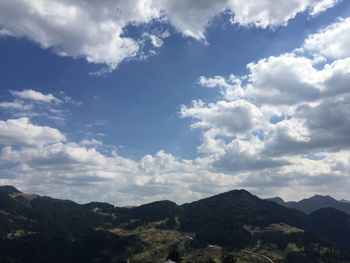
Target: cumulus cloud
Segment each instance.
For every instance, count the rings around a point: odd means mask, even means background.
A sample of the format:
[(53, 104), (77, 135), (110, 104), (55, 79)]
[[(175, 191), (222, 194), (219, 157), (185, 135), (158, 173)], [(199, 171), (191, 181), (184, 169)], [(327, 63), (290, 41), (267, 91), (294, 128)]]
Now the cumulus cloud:
[(305, 124), (307, 128), (312, 136), (309, 144), (307, 144), (308, 148), (320, 148), (325, 147), (331, 149), (333, 151), (346, 148), (350, 146), (350, 123), (349, 119), (350, 109), (349, 95), (336, 98), (328, 98), (324, 100), (317, 106), (306, 106), (301, 108), (295, 115), (300, 116), (306, 120)]
[(317, 33), (311, 35), (306, 39), (302, 49), (311, 52), (315, 52), (321, 55), (329, 58), (338, 59), (348, 57), (350, 56), (350, 18), (346, 18), (339, 21), (321, 30)]
[(269, 127), (271, 128), (267, 131), (266, 138), (263, 153), (267, 154), (271, 156), (281, 155), (291, 153), (296, 154), (300, 154), (302, 149), (308, 149), (307, 145), (308, 145), (311, 140), (310, 132), (304, 124), (303, 120), (292, 119), (288, 120), (285, 120), (278, 123)]
[[(205, 39), (205, 30), (212, 18), (225, 10), (230, 10), (232, 14), (232, 22), (245, 26), (252, 25), (263, 28), (284, 25), (298, 13), (307, 11), (313, 16), (335, 5), (336, 0), (292, 0), (279, 2), (279, 8), (275, 8), (275, 1), (271, 0), (255, 1), (251, 0), (247, 1), (228, 0), (210, 1), (203, 0), (199, 1), (145, 0), (128, 1), (120, 0), (114, 1), (108, 0), (90, 1), (66, 0), (34, 1), (13, 0), (0, 2), (0, 23), (1, 27), (0, 36), (25, 37), (37, 43), (44, 48), (53, 48), (60, 56), (83, 57), (89, 62), (108, 65), (112, 69), (116, 68), (119, 63), (128, 58), (136, 56), (142, 50), (142, 45), (135, 39), (125, 36), (124, 31), (129, 24), (138, 25), (151, 22), (155, 20), (167, 20), (181, 33), (199, 40)], [(161, 46), (162, 41), (159, 36), (151, 35), (151, 41), (155, 47)]]
[[(0, 152), (0, 164), (11, 164), (11, 169), (4, 171), (1, 183), (13, 184), (26, 190), (84, 202), (95, 200), (107, 201), (120, 205), (140, 204), (158, 199), (171, 199), (180, 203), (239, 187), (244, 187), (256, 193), (265, 194), (264, 189), (269, 189), (267, 195), (274, 191), (280, 191), (285, 196), (289, 195), (291, 181), (299, 186), (306, 185), (310, 188), (304, 189), (303, 194), (307, 194), (320, 185), (328, 175), (333, 185), (344, 184), (345, 178), (341, 176), (350, 166), (350, 156), (347, 151), (338, 152), (334, 155), (326, 152), (321, 153), (322, 158), (312, 160), (301, 156), (272, 158), (260, 153), (264, 146), (264, 142), (256, 137), (252, 139), (235, 139), (227, 144), (223, 144), (223, 152), (209, 153), (202, 157), (191, 160), (186, 160), (160, 150), (155, 155), (147, 155), (138, 160), (132, 160), (121, 156), (115, 151), (102, 153), (96, 147), (104, 147), (104, 143), (93, 140), (77, 143), (66, 141), (65, 138), (49, 140), (34, 144), (27, 143), (31, 138), (19, 142), (0, 135), (1, 140), (6, 142)], [(31, 124), (27, 121), (24, 127), (17, 128), (15, 139), (25, 136), (30, 137), (25, 127), (35, 126), (47, 134), (55, 129)], [(291, 128), (290, 137), (296, 140), (306, 140), (301, 126), (300, 131)], [(9, 119), (6, 123), (13, 123)], [(313, 172), (308, 174), (309, 169)]]
[[(201, 85), (211, 88), (218, 88), (225, 100), (220, 100), (207, 106), (196, 102), (189, 108), (183, 106), (182, 117), (191, 117), (194, 121), (192, 126), (204, 129), (211, 129), (211, 134), (230, 135), (233, 140), (239, 134), (233, 132), (232, 127), (244, 127), (236, 124), (233, 118), (228, 119), (226, 112), (216, 110), (219, 105), (234, 105), (243, 101), (256, 111), (255, 120), (248, 125), (249, 129), (241, 130), (240, 138), (252, 138), (252, 132), (255, 132), (255, 137), (262, 137), (264, 145), (260, 154), (274, 155), (287, 154), (300, 154), (314, 149), (348, 147), (348, 124), (347, 117), (350, 89), (348, 84), (350, 80), (350, 58), (344, 58), (332, 61), (322, 67), (316, 67), (310, 58), (292, 53), (288, 53), (277, 56), (272, 56), (247, 65), (248, 74), (243, 76), (232, 75), (227, 78), (216, 76), (212, 78), (202, 77), (198, 81)], [(208, 137), (208, 132), (203, 138), (203, 148), (207, 145), (210, 138), (210, 145), (216, 145), (220, 143), (219, 147), (223, 147), (222, 140), (215, 140), (215, 136)], [(240, 119), (240, 123), (249, 123), (249, 116), (240, 113), (235, 117)], [(195, 121), (200, 118), (204, 119), (200, 121)], [(211, 119), (212, 112), (215, 113)], [(274, 119), (278, 121), (270, 121)]]
[(244, 99), (250, 101), (256, 105), (291, 106), (307, 102), (313, 102), (328, 97), (342, 94), (349, 93), (348, 83), (350, 79), (350, 58), (339, 59), (334, 61), (321, 67), (316, 67), (313, 63), (312, 58), (298, 55), (294, 53), (288, 53), (277, 56), (273, 56), (247, 64), (248, 75), (240, 76), (231, 75), (226, 79), (221, 76), (217, 76), (210, 78), (201, 76), (198, 83), (206, 87), (213, 88), (219, 88), (221, 93), (226, 100), (233, 101)]
[(250, 0), (246, 1), (230, 0), (208, 1), (203, 0), (199, 1), (193, 1), (189, 0), (181, 1), (176, 1), (166, 0), (161, 2), (160, 8), (164, 11), (171, 23), (184, 34), (199, 39), (205, 39), (205, 30), (212, 18), (227, 9), (232, 12), (231, 22), (246, 26), (253, 26), (265, 28), (286, 25), (290, 19), (294, 18), (298, 13), (306, 11), (313, 15), (320, 13), (333, 6), (337, 3), (337, 0), (323, 0), (319, 1), (313, 0), (298, 0), (284, 1), (280, 2), (277, 9), (273, 0), (264, 0), (258, 1)]
[(192, 124), (192, 128), (212, 129), (217, 135), (228, 136), (232, 136), (241, 134), (246, 132), (253, 128), (259, 121), (262, 116), (262, 114), (256, 106), (244, 100), (239, 100), (235, 101), (220, 101), (206, 105), (201, 101), (194, 101), (192, 107), (181, 106), (181, 116), (194, 118), (199, 121)]
[(337, 0), (327, 0), (323, 1), (309, 0), (295, 0), (279, 2), (278, 8), (276, 8), (274, 1), (270, 0), (265, 0), (257, 2), (253, 0), (245, 1), (243, 5), (242, 2), (237, 0), (229, 1), (231, 5), (232, 10), (234, 10), (235, 14), (233, 21), (243, 25), (249, 25), (251, 24), (262, 27), (285, 25), (290, 19), (295, 17), (299, 13), (308, 10), (311, 15), (315, 15), (333, 6), (337, 3)]
[(137, 43), (129, 38), (121, 37), (122, 29), (128, 22), (137, 21), (142, 22), (152, 18), (152, 11), (146, 1), (140, 1), (135, 5), (127, 1), (119, 1), (120, 5), (113, 4), (113, 1), (103, 1), (98, 3), (86, 1), (22, 1), (6, 1), (1, 3), (1, 20), (0, 24), (5, 25), (5, 29), (17, 37), (26, 37), (41, 45), (44, 48), (54, 48), (58, 54), (65, 56), (80, 57), (84, 57), (90, 62), (106, 64), (113, 67), (126, 57), (133, 56), (138, 49)]
[(87, 183), (82, 180), (85, 176), (87, 180), (96, 182), (102, 180), (117, 178), (118, 174), (116, 170), (117, 160), (114, 158), (105, 156), (97, 151), (95, 148), (87, 148), (75, 143), (55, 143), (48, 146), (46, 145), (42, 145), (38, 147), (24, 148), (17, 150), (10, 146), (6, 147), (2, 150), (2, 160), (10, 161), (15, 160), (15, 162), (20, 159), (21, 169), (35, 170), (39, 173), (51, 171), (48, 175), (55, 171), (55, 174), (53, 178), (46, 177), (46, 179), (56, 180), (63, 179), (78, 184), (81, 180), (83, 184)]
[[(100, 200), (107, 201), (121, 205), (130, 205), (143, 203), (158, 199), (171, 198), (179, 202), (197, 199), (202, 193), (189, 190), (197, 184), (200, 190), (201, 179), (207, 178), (204, 165), (198, 166), (192, 161), (179, 159), (168, 153), (161, 151), (153, 155), (147, 155), (137, 161), (122, 157), (114, 152), (108, 153), (101, 153), (92, 145), (85, 145), (72, 142), (58, 142), (49, 145), (45, 144), (28, 147), (23, 145), (19, 148), (11, 145), (3, 147), (0, 153), (0, 163), (10, 164), (15, 167), (7, 172), (7, 178), (0, 179), (0, 183), (9, 183), (21, 186), (28, 191), (43, 193), (63, 198), (71, 198), (77, 201)], [(203, 170), (202, 177), (198, 177), (196, 172)], [(209, 176), (207, 180), (214, 180)]]
[[(165, 198), (170, 196), (183, 202), (199, 196), (188, 188), (194, 184), (200, 184), (200, 179), (196, 177), (195, 173), (198, 169), (192, 160), (179, 159), (168, 153), (160, 151), (154, 155), (147, 155), (137, 161), (122, 157), (114, 150), (110, 151), (101, 141), (93, 140), (84, 140), (79, 143), (68, 141), (60, 131), (51, 127), (32, 124), (27, 118), (5, 120), (0, 122), (0, 164), (7, 164), (11, 169), (2, 169), (2, 175), (1, 184), (13, 184), (26, 190), (82, 201), (94, 200), (98, 199), (115, 203), (129, 205), (153, 200), (154, 197)], [(188, 193), (179, 198), (181, 190)], [(151, 190), (152, 194), (147, 194), (146, 188)], [(103, 152), (99, 151), (96, 147), (103, 148)], [(181, 186), (185, 180), (189, 184)], [(202, 162), (201, 169), (206, 169)], [(125, 193), (128, 193), (128, 198), (125, 198)], [(154, 191), (156, 187), (160, 191)], [(143, 192), (138, 189), (143, 188)]]
[(217, 156), (212, 164), (213, 170), (221, 171), (229, 174), (244, 171), (253, 171), (257, 170), (261, 171), (265, 169), (279, 167), (291, 164), (288, 161), (279, 159), (269, 158), (261, 154), (261, 147), (263, 147), (263, 143), (259, 139), (255, 138), (251, 140), (246, 140), (236, 139), (234, 140), (224, 147), (224, 153)]
[(28, 118), (20, 118), (18, 119), (10, 119), (6, 121), (0, 121), (0, 144), (5, 145), (16, 145), (23, 146), (21, 145), (31, 146), (42, 145), (64, 141), (65, 141), (65, 136), (61, 132), (56, 129), (47, 126), (43, 126), (35, 125), (30, 122)]
[(332, 7), (342, 0), (327, 0), (325, 1), (316, 1), (312, 7), (310, 11), (310, 15), (315, 16), (313, 15), (317, 15), (322, 12)]
[(314, 68), (310, 59), (303, 57), (298, 57), (292, 54), (286, 54), (276, 57), (273, 56), (266, 59), (261, 60), (256, 63), (251, 63), (246, 66), (249, 72), (248, 79), (247, 92), (246, 97), (253, 97), (258, 102), (266, 104), (271, 104), (275, 105), (280, 104), (295, 104), (304, 101), (311, 101), (318, 97), (320, 92), (318, 85), (319, 78), (318, 71)]
[[(233, 74), (227, 76), (200, 77), (197, 83), (202, 86), (218, 90), (222, 97), (209, 104), (194, 100), (193, 105), (181, 108), (181, 117), (192, 118), (192, 127), (202, 129), (202, 142), (198, 149), (210, 156), (209, 164), (212, 171), (230, 174), (239, 180), (238, 184), (254, 191), (258, 189), (264, 196), (264, 191), (277, 191), (288, 198), (296, 194), (290, 188), (297, 187), (306, 196), (310, 193), (321, 192), (326, 193), (332, 190), (327, 186), (322, 186), (326, 181), (333, 187), (339, 187), (344, 195), (347, 182), (350, 156), (349, 149), (350, 133), (348, 117), (349, 113), (350, 86), (349, 57), (347, 53), (347, 18), (331, 25), (308, 37), (302, 47), (291, 52), (269, 57), (250, 63), (246, 67), (247, 73), (240, 76)], [(227, 111), (219, 110), (224, 105), (234, 105), (243, 101), (258, 113), (254, 122), (249, 122), (249, 115), (239, 114), (232, 119)], [(239, 123), (250, 123), (250, 125), (236, 126), (236, 118), (240, 119)], [(325, 56), (321, 63), (314, 58), (318, 56)], [(232, 127), (246, 127), (236, 131)], [(328, 48), (337, 52), (333, 54)]]
[(303, 107), (297, 114), (304, 116), (306, 120), (307, 126), (312, 130), (323, 131), (327, 130), (331, 132), (333, 130), (338, 129), (333, 133), (339, 136), (342, 134), (347, 134), (349, 130), (350, 126), (350, 121), (347, 117), (350, 112), (350, 105), (349, 96), (348, 96), (337, 99), (329, 99), (325, 100), (320, 104), (314, 107), (308, 106)]

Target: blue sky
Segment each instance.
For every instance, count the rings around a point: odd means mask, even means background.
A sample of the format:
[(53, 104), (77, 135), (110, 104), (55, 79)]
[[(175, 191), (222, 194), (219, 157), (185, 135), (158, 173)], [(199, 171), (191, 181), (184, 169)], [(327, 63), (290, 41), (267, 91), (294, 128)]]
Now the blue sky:
[[(327, 66), (339, 62), (346, 63), (350, 31), (349, 26), (350, 3), (346, 1), (292, 1), (295, 5), (276, 8), (270, 0), (260, 7), (254, 2), (243, 4), (227, 1), (212, 7), (209, 2), (188, 5), (154, 1), (150, 9), (138, 11), (132, 2), (101, 1), (96, 11), (79, 5), (77, 1), (63, 1), (59, 9), (55, 9), (56, 0), (43, 4), (32, 0), (25, 4), (21, 1), (0, 4), (0, 45), (0, 66), (1, 78), (0, 105), (1, 183), (12, 184), (22, 189), (76, 200), (82, 202), (93, 200), (108, 201), (117, 204), (133, 204), (165, 198), (183, 202), (234, 188), (245, 188), (261, 196), (281, 195), (287, 199), (296, 199), (315, 193), (328, 193), (340, 198), (350, 198), (345, 188), (337, 188), (350, 180), (347, 176), (350, 161), (347, 143), (347, 120), (337, 120), (336, 113), (325, 120), (317, 121), (324, 108), (339, 100), (345, 103), (339, 110), (347, 113), (348, 72), (326, 71)], [(111, 29), (104, 29), (98, 9), (110, 6), (119, 8), (121, 17), (105, 14), (112, 23)], [(333, 78), (340, 75), (344, 84), (337, 93)], [(91, 26), (85, 23), (83, 15), (98, 17)], [(340, 44), (327, 53), (328, 41)], [(73, 24), (69, 27), (61, 26), (57, 21), (66, 20)], [(281, 64), (281, 68), (268, 69), (275, 62)], [(97, 161), (90, 170), (80, 168)], [(183, 8), (189, 12), (187, 21), (183, 17)], [(265, 76), (275, 69), (279, 76)], [(26, 4), (36, 12), (23, 11)], [(65, 9), (73, 8), (73, 19)], [(251, 9), (251, 13), (240, 13), (243, 8)], [(19, 136), (25, 137), (38, 143), (29, 143)], [(308, 45), (306, 40), (318, 35)], [(111, 35), (117, 34), (122, 31), (115, 41)], [(331, 130), (322, 123), (334, 125)], [(341, 143), (332, 137), (342, 137)], [(316, 172), (314, 166), (325, 169)], [(295, 187), (302, 187), (303, 191), (295, 191)], [(10, 19), (6, 11), (16, 18)], [(324, 181), (329, 182), (329, 187), (324, 186)], [(263, 13), (257, 14), (255, 7)], [(147, 4), (153, 1), (139, 1)], [(93, 38), (89, 30), (94, 30)]]

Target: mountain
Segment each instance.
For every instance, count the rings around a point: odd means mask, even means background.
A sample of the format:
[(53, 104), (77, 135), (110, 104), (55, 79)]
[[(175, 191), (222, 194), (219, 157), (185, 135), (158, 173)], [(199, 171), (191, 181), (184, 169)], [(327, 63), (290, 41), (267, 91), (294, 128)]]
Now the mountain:
[(347, 214), (350, 215), (350, 203), (349, 203), (345, 201), (339, 201), (335, 199), (330, 196), (315, 195), (315, 196), (296, 202), (284, 202), (283, 199), (279, 198), (274, 198), (268, 199), (286, 207), (293, 208), (297, 209), (305, 213), (309, 214), (313, 212), (322, 208), (326, 208), (329, 207), (334, 208)]
[(15, 188), (15, 187), (7, 185), (3, 186), (0, 186), (0, 193), (8, 194), (11, 195), (9, 194), (22, 193)]
[(322, 209), (307, 215), (300, 211), (282, 206), (273, 201), (263, 200), (244, 190), (235, 190), (182, 205), (169, 201), (159, 201), (135, 207), (116, 207), (108, 203), (94, 202), (86, 204), (78, 204), (72, 201), (22, 193), (13, 187), (8, 186), (0, 187), (0, 262), (21, 262), (25, 263), (40, 262), (128, 262), (142, 263), (147, 262), (163, 263), (166, 259), (180, 262), (258, 262), (259, 258), (267, 257), (275, 262), (349, 262), (350, 246), (349, 215), (334, 209)]
[(251, 226), (258, 227), (264, 227), (276, 223), (283, 223), (307, 229), (309, 224), (307, 216), (297, 210), (289, 209), (271, 202), (260, 199), (244, 190), (235, 190), (191, 203), (183, 205), (183, 214), (181, 218), (181, 224), (184, 231), (195, 232), (197, 236), (208, 242), (228, 247), (237, 247), (241, 248), (247, 245), (254, 244), (255, 241), (247, 227)]
[(276, 202), (274, 203), (280, 204), (284, 204), (285, 202), (282, 198), (278, 197), (272, 197), (274, 198), (269, 198), (265, 200)]
[(333, 208), (323, 208), (309, 214), (311, 218), (313, 224), (318, 230), (321, 234), (338, 244), (341, 247), (349, 251), (350, 249), (350, 244), (349, 240), (350, 232), (350, 216), (347, 214)]

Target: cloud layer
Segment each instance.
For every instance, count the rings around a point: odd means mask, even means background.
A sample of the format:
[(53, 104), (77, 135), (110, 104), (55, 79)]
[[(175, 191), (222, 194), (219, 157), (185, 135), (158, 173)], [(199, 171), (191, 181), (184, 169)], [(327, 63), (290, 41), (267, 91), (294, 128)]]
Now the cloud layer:
[[(0, 101), (0, 108), (9, 111), (13, 117), (0, 121), (0, 164), (2, 173), (0, 183), (13, 184), (25, 190), (83, 201), (96, 200), (107, 201), (121, 205), (132, 205), (160, 199), (171, 199), (181, 203), (234, 188), (245, 188), (263, 196), (280, 195), (287, 199), (305, 196), (316, 193), (330, 193), (337, 189), (337, 197), (348, 197), (350, 161), (350, 60), (348, 46), (350, 39), (348, 32), (350, 27), (349, 19), (341, 19), (316, 33), (309, 35), (299, 48), (289, 52), (260, 59), (246, 65), (246, 73), (242, 75), (232, 74), (228, 76), (200, 76), (197, 83), (206, 88), (217, 89), (219, 96), (211, 101), (194, 100), (190, 105), (181, 105), (179, 116), (191, 120), (191, 129), (197, 129), (201, 134), (198, 157), (188, 160), (173, 155), (162, 150), (135, 160), (121, 156), (116, 147), (111, 147), (94, 138), (87, 138), (81, 141), (74, 140), (57, 128), (37, 122), (34, 116), (44, 107), (47, 111), (60, 112), (66, 103), (80, 104), (64, 94), (45, 94), (34, 90), (10, 91), (14, 101)], [(132, 4), (127, 1), (118, 1), (120, 10), (114, 9), (115, 1), (103, 0), (97, 9), (91, 2), (51, 1), (52, 7), (39, 1), (20, 1), (26, 9), (13, 10), (13, 0), (2, 3), (12, 15), (22, 12), (19, 16), (32, 22), (35, 13), (35, 24), (27, 23), (28, 28), (19, 23), (17, 28), (11, 28), (11, 23), (2, 21), (7, 34), (27, 37), (47, 48), (54, 47), (61, 54), (72, 56), (82, 56), (95, 63), (104, 63), (114, 67), (121, 61), (139, 51), (138, 41), (126, 37), (121, 33), (124, 27), (131, 23), (147, 23), (153, 19), (167, 19), (183, 34), (201, 40), (205, 35), (205, 29), (212, 17), (226, 9), (233, 11), (232, 23), (263, 27), (284, 25), (299, 12), (306, 11), (312, 16), (334, 5), (337, 1), (285, 1), (279, 9), (273, 8), (273, 1), (246, 1), (238, 6), (238, 1), (137, 1)], [(160, 47), (161, 39), (147, 35), (155, 45)], [(80, 30), (80, 20), (92, 25)], [(94, 37), (102, 30), (102, 42)], [(68, 13), (65, 20), (59, 19), (63, 11)], [(53, 20), (47, 24), (47, 15)], [(32, 30), (41, 35), (31, 35)]]
[[(228, 173), (243, 180), (241, 185), (259, 187), (259, 182), (267, 189), (279, 186), (281, 192), (287, 184), (291, 192), (291, 181), (298, 187), (320, 191), (328, 187), (320, 183), (327, 179), (329, 183), (336, 182), (348, 186), (348, 171), (350, 156), (349, 148), (350, 136), (349, 115), (350, 83), (349, 58), (346, 49), (350, 34), (342, 34), (350, 28), (348, 19), (343, 19), (308, 37), (302, 47), (292, 52), (269, 57), (247, 64), (247, 75), (237, 76), (233, 74), (229, 76), (200, 77), (198, 83), (205, 87), (219, 90), (221, 98), (214, 102), (206, 103), (197, 100), (190, 106), (183, 106), (180, 115), (185, 118), (192, 118), (192, 127), (202, 131), (202, 144), (197, 148), (212, 157), (211, 167), (215, 171)], [(335, 47), (326, 44), (330, 35)], [(325, 45), (338, 53), (333, 53), (321, 47)], [(345, 192), (345, 186), (338, 185), (338, 190)], [(246, 106), (237, 109), (237, 104)], [(321, 60), (314, 57), (323, 56)], [(259, 171), (259, 177), (255, 171)]]
[(45, 126), (41, 126), (35, 125), (30, 122), (28, 118), (20, 118), (18, 119), (10, 119), (6, 121), (0, 121), (0, 144), (5, 145), (33, 146), (44, 145), (57, 142), (65, 141), (65, 136), (60, 132), (56, 129), (49, 127)]
[[(0, 36), (25, 37), (35, 42), (44, 48), (53, 48), (60, 56), (81, 57), (92, 63), (104, 64), (113, 69), (124, 60), (144, 52), (142, 42), (145, 40), (138, 40), (125, 36), (125, 28), (129, 25), (139, 25), (151, 23), (155, 21), (169, 22), (182, 34), (200, 40), (204, 40), (206, 27), (215, 16), (228, 9), (232, 14), (231, 22), (246, 26), (252, 25), (264, 28), (284, 25), (298, 13), (306, 11), (313, 16), (335, 5), (338, 0), (293, 0), (280, 2), (277, 9), (274, 0), (248, 1), (229, 0), (209, 1), (204, 0), (196, 1), (186, 0), (182, 1), (162, 0), (137, 0), (133, 1), (117, 0), (82, 1), (76, 0), (52, 0), (48, 1), (38, 0), (6, 0), (0, 2)], [(155, 48), (162, 46), (162, 34), (158, 35), (154, 33), (145, 32), (145, 36), (150, 39)]]

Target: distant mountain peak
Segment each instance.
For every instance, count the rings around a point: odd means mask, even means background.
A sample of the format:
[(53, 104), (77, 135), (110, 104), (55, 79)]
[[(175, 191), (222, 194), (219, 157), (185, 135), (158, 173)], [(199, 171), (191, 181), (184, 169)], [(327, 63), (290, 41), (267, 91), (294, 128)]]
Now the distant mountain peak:
[(280, 197), (272, 197), (274, 198), (269, 198), (265, 200), (276, 202), (275, 203), (279, 204), (283, 204), (286, 202)]
[(328, 205), (339, 202), (340, 201), (338, 201), (332, 197), (328, 195), (319, 195), (317, 194), (313, 196), (312, 197), (301, 200), (300, 202), (316, 202), (321, 203), (325, 205), (329, 204)]
[(324, 199), (335, 200), (334, 198), (328, 195), (321, 195), (317, 194), (307, 199)]
[(317, 194), (313, 196), (308, 198), (305, 198), (299, 201), (284, 202), (283, 199), (282, 199), (278, 197), (266, 199), (266, 200), (275, 202), (276, 203), (280, 205), (282, 205), (286, 207), (297, 209), (307, 214), (309, 214), (319, 209), (325, 208), (329, 208), (329, 207), (337, 209), (350, 215), (350, 202), (346, 200), (342, 199), (344, 200), (339, 201), (328, 195), (321, 195)]
[(22, 193), (13, 186), (7, 185), (3, 185), (5, 186), (0, 186), (0, 192), (3, 193), (11, 195), (9, 194)]

